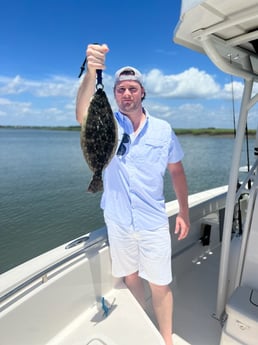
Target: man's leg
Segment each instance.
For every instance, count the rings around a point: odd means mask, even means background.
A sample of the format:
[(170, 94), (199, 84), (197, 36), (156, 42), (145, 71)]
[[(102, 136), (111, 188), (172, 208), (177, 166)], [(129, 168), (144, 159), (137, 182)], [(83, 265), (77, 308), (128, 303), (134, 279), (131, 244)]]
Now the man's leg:
[(125, 283), (143, 309), (145, 309), (146, 306), (145, 301), (145, 294), (144, 287), (142, 279), (138, 276), (138, 272), (136, 272), (132, 274), (125, 277)]
[(173, 306), (173, 297), (171, 289), (168, 285), (162, 286), (157, 285), (150, 283), (150, 286), (152, 294), (152, 302), (156, 318), (159, 326), (159, 330), (164, 339), (166, 345), (173, 345), (172, 340), (172, 328)]

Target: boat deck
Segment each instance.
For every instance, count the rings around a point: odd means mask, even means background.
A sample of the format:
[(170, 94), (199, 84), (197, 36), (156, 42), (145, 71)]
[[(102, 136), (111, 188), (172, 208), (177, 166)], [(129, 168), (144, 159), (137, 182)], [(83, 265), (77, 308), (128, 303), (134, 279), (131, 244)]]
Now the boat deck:
[(51, 340), (47, 345), (116, 345), (120, 344), (127, 345), (138, 344), (163, 345), (163, 340), (146, 314), (139, 305), (123, 283), (120, 281), (118, 286), (105, 295), (105, 304), (110, 308), (107, 315), (105, 316), (102, 308), (101, 301), (89, 308)]
[[(221, 325), (219, 321), (213, 317), (216, 305), (217, 281), (219, 269), (220, 247), (207, 250), (208, 254), (201, 257), (195, 257), (190, 264), (188, 269), (181, 274), (174, 277), (171, 287), (174, 299), (174, 316), (173, 320), (174, 340), (175, 345), (180, 344), (184, 344), (183, 339), (187, 344), (196, 345), (218, 345), (220, 341), (221, 329)], [(155, 319), (149, 297), (148, 314), (155, 324)]]
[(193, 345), (218, 345), (220, 340), (221, 328), (220, 322), (213, 317), (213, 313), (215, 312), (217, 291), (217, 280), (219, 269), (219, 263), (220, 247), (212, 250), (212, 255), (208, 254), (206, 259), (202, 258), (199, 264), (197, 262), (192, 264), (192, 268), (177, 280), (172, 288), (174, 296), (174, 331), (186, 340)]
[[(215, 310), (217, 282), (219, 268), (220, 246), (214, 248), (204, 247), (199, 242), (184, 253), (173, 259), (173, 281), (171, 285), (174, 297), (174, 345), (218, 345), (220, 340), (221, 324), (212, 316)], [(147, 315), (140, 307), (124, 284), (120, 281), (116, 287), (104, 295), (108, 304), (113, 304), (110, 310), (110, 314), (105, 318), (99, 302), (93, 305), (82, 313), (45, 345), (103, 345), (134, 344), (163, 345), (163, 341), (155, 328), (156, 324), (154, 314), (151, 305), (151, 299), (147, 290)], [(217, 232), (218, 223), (212, 229)], [(14, 342), (7, 345), (15, 345)]]

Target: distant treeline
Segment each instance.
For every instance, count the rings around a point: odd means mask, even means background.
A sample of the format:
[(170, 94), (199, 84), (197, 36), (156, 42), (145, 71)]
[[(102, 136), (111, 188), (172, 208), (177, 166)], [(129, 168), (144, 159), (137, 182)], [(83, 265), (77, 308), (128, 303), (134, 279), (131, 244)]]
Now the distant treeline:
[[(213, 135), (211, 136), (218, 135), (232, 135), (232, 137), (235, 133), (236, 132), (232, 129), (215, 128), (211, 127), (212, 128), (208, 128), (188, 129), (184, 129), (180, 128), (174, 129), (175, 133), (178, 135)], [(256, 130), (254, 129), (249, 129), (248, 132), (249, 135), (256, 135)]]
[(75, 131), (80, 131), (81, 127), (79, 126), (66, 126), (68, 127), (60, 126), (18, 126), (20, 125), (14, 126), (1, 126), (0, 124), (0, 130), (1, 128), (18, 129), (29, 129), (46, 130), (58, 130)]
[[(196, 129), (188, 128), (190, 129), (178, 128), (174, 128), (175, 133), (178, 135), (213, 135), (211, 136), (220, 135), (229, 135), (233, 136), (235, 134), (233, 129), (228, 129), (209, 127), (211, 128), (200, 128)], [(81, 127), (79, 126), (58, 127), (40, 126), (1, 126), (0, 124), (0, 128), (4, 128), (23, 129), (31, 129), (52, 130), (59, 130), (76, 131), (80, 131)], [(249, 135), (256, 135), (256, 130), (254, 129), (249, 129), (248, 132)]]

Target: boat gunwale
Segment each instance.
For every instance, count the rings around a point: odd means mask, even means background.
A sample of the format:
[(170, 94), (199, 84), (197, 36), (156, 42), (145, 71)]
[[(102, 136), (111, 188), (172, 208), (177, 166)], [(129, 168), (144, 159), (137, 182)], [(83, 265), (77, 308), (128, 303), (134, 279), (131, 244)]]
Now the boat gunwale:
[[(80, 240), (89, 235), (84, 235), (62, 246), (61, 247), (62, 252), (57, 259), (53, 260), (54, 262), (47, 265), (39, 270), (35, 271), (32, 275), (20, 279), (19, 284), (10, 284), (2, 291), (2, 295), (0, 295), (0, 303), (11, 303), (7, 300), (13, 298), (24, 289), (25, 289), (37, 281), (41, 280), (40, 285), (43, 284), (49, 280), (49, 274), (82, 255), (92, 248), (97, 247), (103, 248), (104, 245), (108, 245), (108, 240), (106, 226), (90, 233), (87, 242)], [(191, 209), (195, 210), (199, 207), (203, 208), (202, 217), (206, 216), (208, 213), (212, 213), (223, 206), (218, 204), (218, 200), (226, 197), (227, 190), (227, 186), (220, 186), (209, 190), (196, 193), (189, 196), (190, 211), (193, 218), (193, 213)], [(166, 203), (166, 210), (169, 220), (178, 213), (178, 204), (176, 200), (174, 200)], [(179, 252), (175, 251), (174, 256), (178, 256), (183, 251), (187, 250), (188, 246), (185, 248), (181, 248)], [(76, 241), (80, 247), (79, 249), (72, 245)], [(63, 253), (68, 250), (73, 252), (64, 256)], [(214, 203), (214, 208), (211, 209), (210, 202)], [(10, 272), (8, 271), (2, 274), (4, 276)], [(42, 254), (46, 256), (49, 252)], [(208, 207), (205, 207), (206, 203)], [(193, 219), (194, 222), (197, 219)], [(206, 208), (208, 209), (206, 213)], [(62, 258), (60, 259), (61, 254)], [(26, 262), (20, 266), (25, 264)]]
[(22, 282), (13, 287), (9, 290), (7, 289), (4, 294), (0, 296), (0, 304), (11, 298), (17, 294), (21, 291), (34, 283), (38, 280), (41, 280), (41, 285), (48, 281), (48, 275), (52, 272), (68, 263), (77, 258), (82, 254), (86, 254), (88, 250), (99, 245), (102, 249), (107, 243), (107, 238), (104, 234), (103, 237), (91, 241), (85, 245), (80, 249), (72, 253), (52, 264), (43, 269), (38, 272), (27, 278)]

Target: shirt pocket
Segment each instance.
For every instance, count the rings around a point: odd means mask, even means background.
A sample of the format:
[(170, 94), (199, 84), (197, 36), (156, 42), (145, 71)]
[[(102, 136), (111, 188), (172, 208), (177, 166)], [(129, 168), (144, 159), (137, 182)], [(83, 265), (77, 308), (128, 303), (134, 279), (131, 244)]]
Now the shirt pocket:
[(167, 154), (168, 156), (166, 145), (167, 147), (165, 140), (160, 138), (146, 138), (144, 142), (140, 146), (135, 158), (138, 162), (143, 163), (149, 166), (151, 166), (154, 164), (161, 163), (165, 161), (167, 161)]

